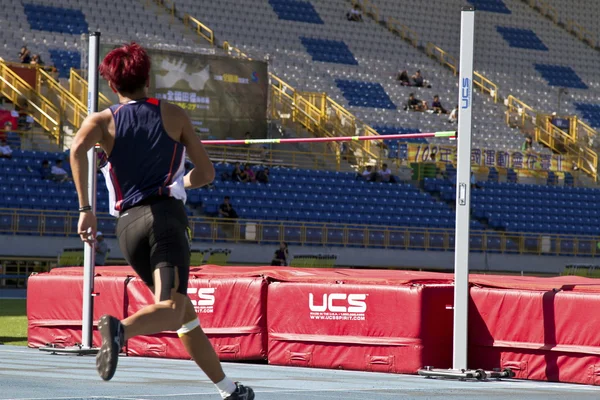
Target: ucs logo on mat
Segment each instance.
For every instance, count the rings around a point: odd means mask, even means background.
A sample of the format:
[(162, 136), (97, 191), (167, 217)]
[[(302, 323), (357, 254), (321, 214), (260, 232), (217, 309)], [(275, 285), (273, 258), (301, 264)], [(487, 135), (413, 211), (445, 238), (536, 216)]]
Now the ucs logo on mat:
[(215, 298), (215, 288), (188, 288), (187, 293), (190, 298), (193, 305), (197, 314), (212, 313), (214, 312)]
[(310, 318), (317, 320), (343, 320), (360, 321), (365, 320), (365, 313), (367, 309), (366, 294), (353, 294), (337, 293), (323, 294), (321, 298), (315, 299), (314, 293), (309, 293), (309, 298)]

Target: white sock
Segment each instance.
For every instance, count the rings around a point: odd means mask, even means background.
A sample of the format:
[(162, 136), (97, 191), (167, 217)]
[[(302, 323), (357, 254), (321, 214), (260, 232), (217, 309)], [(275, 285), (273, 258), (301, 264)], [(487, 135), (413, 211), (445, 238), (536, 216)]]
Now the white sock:
[(233, 393), (236, 391), (237, 387), (235, 383), (230, 379), (226, 376), (223, 380), (215, 384), (215, 385), (218, 389), (222, 399), (224, 399), (228, 397)]

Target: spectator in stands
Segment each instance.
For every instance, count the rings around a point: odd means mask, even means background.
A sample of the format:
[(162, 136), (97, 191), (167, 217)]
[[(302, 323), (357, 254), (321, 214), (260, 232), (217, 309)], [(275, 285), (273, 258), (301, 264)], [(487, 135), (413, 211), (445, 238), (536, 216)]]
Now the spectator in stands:
[(272, 266), (288, 266), (287, 262), (289, 255), (288, 250), (288, 246), (286, 242), (282, 242), (279, 249), (275, 251), (274, 256), (271, 263)]
[(533, 151), (532, 146), (532, 140), (531, 136), (526, 136), (526, 138), (521, 147), (521, 151), (526, 152), (528, 152)]
[(428, 109), (427, 103), (426, 102), (416, 98), (413, 93), (409, 93), (409, 98), (405, 107), (405, 110), (422, 111), (424, 111)]
[(443, 107), (439, 98), (439, 95), (435, 95), (433, 98), (432, 107), (434, 113), (443, 114), (447, 114), (447, 110)]
[(20, 51), (19, 56), (21, 63), (28, 64), (30, 64), (32, 59), (31, 57), (31, 53), (30, 52), (26, 46), (23, 46)]
[(99, 231), (96, 233), (96, 237), (95, 254), (96, 252), (95, 261), (95, 266), (105, 266), (106, 258), (109, 252), (109, 248), (107, 243), (104, 239), (103, 233)]
[(63, 168), (61, 159), (57, 159), (54, 166), (52, 166), (51, 171), (52, 179), (55, 181), (59, 182), (63, 182), (71, 180), (66, 170)]
[(403, 70), (398, 74), (396, 79), (399, 81), (402, 86), (411, 86), (411, 85), (407, 70)]
[(241, 167), (240, 163), (236, 161), (234, 169), (231, 175), (232, 180), (238, 182), (247, 182), (248, 180), (247, 174), (245, 172)]
[(0, 158), (5, 158), (9, 159), (12, 158), (12, 152), (13, 152), (9, 145), (7, 143), (5, 139), (0, 139)]
[(34, 54), (32, 58), (30, 64), (35, 65), (43, 66), (44, 64), (44, 62), (42, 60), (40, 55), (38, 54)]
[(247, 182), (254, 182), (256, 181), (256, 177), (254, 172), (249, 164), (246, 164), (245, 166), (244, 173), (246, 174), (247, 178)]
[(6, 121), (5, 123), (2, 131), (0, 131), (0, 140), (7, 140), (7, 136), (10, 131), (12, 130), (12, 124), (10, 121)]
[(360, 179), (359, 178), (366, 181), (369, 181), (371, 177), (372, 173), (372, 167), (369, 165), (367, 165), (363, 171), (362, 174), (357, 176), (357, 179)]
[(41, 164), (40, 171), (39, 169), (40, 175), (42, 180), (48, 180), (52, 178), (52, 171), (48, 160), (43, 160)]
[(420, 70), (417, 70), (415, 74), (411, 77), (413, 82), (413, 86), (419, 87), (423, 87), (424, 85), (424, 79), (422, 75)]
[(269, 181), (269, 168), (267, 167), (265, 167), (257, 173), (256, 180), (261, 183), (268, 183)]
[(240, 217), (238, 215), (237, 213), (230, 203), (230, 197), (225, 195), (223, 203), (219, 206), (219, 216), (222, 218), (232, 219), (236, 219)]
[(392, 183), (396, 183), (396, 179), (395, 178), (392, 174), (391, 170), (385, 162), (383, 165), (382, 163), (382, 168), (379, 174), (382, 182)]
[(362, 22), (362, 12), (359, 5), (355, 4), (353, 8), (349, 10), (346, 16), (349, 21), (360, 22)]
[(456, 105), (454, 109), (451, 112), (449, 116), (448, 121), (450, 123), (458, 123), (458, 105)]
[(364, 180), (368, 182), (375, 182), (380, 181), (381, 178), (376, 166), (374, 167), (368, 164), (360, 177), (360, 179)]

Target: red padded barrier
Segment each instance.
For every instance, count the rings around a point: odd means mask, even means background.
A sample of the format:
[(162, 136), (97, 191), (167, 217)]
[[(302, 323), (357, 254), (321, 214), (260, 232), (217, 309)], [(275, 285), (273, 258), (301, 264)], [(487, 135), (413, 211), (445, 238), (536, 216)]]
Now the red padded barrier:
[[(31, 275), (28, 280), (27, 303), (28, 329), (28, 342), (30, 347), (38, 347), (50, 343), (62, 346), (70, 346), (81, 342), (82, 310), (82, 297), (83, 281), (82, 276), (57, 275), (49, 274)], [(94, 321), (98, 320), (102, 315), (108, 313), (123, 319), (125, 315), (125, 293), (126, 277), (109, 277), (97, 276), (95, 280), (95, 292), (99, 295), (94, 298)], [(94, 330), (94, 344), (100, 345), (100, 337), (98, 332)]]
[(270, 364), (402, 373), (414, 373), (425, 365), (433, 365), (440, 368), (451, 368), (452, 334), (452, 312), (448, 306), (452, 305), (453, 287), (449, 285), (423, 285), (401, 286), (341, 284), (327, 283), (276, 283), (269, 284), (268, 301), (269, 360)]
[[(506, 289), (472, 287), (471, 292), (471, 300), (469, 322), (469, 366), (478, 368), (511, 367), (515, 372), (517, 378), (590, 384), (600, 385), (600, 348), (598, 337), (600, 330), (600, 322), (597, 311), (600, 307), (600, 293), (589, 293), (575, 291)], [(534, 286), (549, 285), (548, 281), (537, 279)], [(574, 286), (562, 283), (556, 287), (572, 288)], [(587, 282), (597, 287), (596, 281), (587, 279)], [(504, 286), (510, 286), (510, 280), (504, 282)], [(591, 286), (585, 286), (583, 291), (589, 291)], [(523, 280), (518, 280), (516, 284), (523, 285)], [(575, 279), (579, 284), (584, 282), (580, 279)], [(570, 279), (562, 278), (566, 283)]]
[[(261, 277), (237, 277), (206, 279), (191, 277), (189, 281), (188, 292), (199, 316), (202, 327), (209, 338), (221, 360), (245, 360), (266, 359), (267, 353), (266, 313), (267, 281)], [(175, 358), (189, 358), (176, 333), (171, 331), (156, 335), (136, 337), (128, 340), (128, 354), (132, 355)], [(152, 292), (138, 279), (133, 279), (126, 288), (129, 300), (128, 314), (131, 315), (141, 308), (153, 302)]]

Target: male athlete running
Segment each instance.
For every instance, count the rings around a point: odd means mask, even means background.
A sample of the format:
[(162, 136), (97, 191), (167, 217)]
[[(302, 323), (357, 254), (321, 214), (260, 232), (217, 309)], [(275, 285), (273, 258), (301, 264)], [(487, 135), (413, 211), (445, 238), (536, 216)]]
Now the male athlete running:
[[(104, 59), (99, 69), (101, 76), (108, 81), (110, 88), (119, 96), (119, 103), (106, 110), (88, 116), (77, 133), (71, 149), (71, 165), (79, 199), (80, 212), (78, 232), (84, 242), (93, 242), (97, 231), (96, 217), (91, 211), (88, 195), (88, 166), (87, 152), (98, 142), (108, 156), (108, 161), (102, 169), (110, 195), (110, 213), (118, 218), (117, 235), (124, 256), (139, 276), (153, 292), (155, 304), (146, 307), (122, 321), (109, 315), (102, 316), (98, 325), (102, 338), (102, 345), (96, 360), (98, 374), (105, 380), (110, 380), (116, 371), (118, 355), (126, 339), (139, 335), (148, 335), (175, 329), (188, 353), (216, 386), (223, 399), (238, 400), (251, 400), (255, 397), (252, 389), (234, 382), (225, 376), (215, 351), (201, 328), (193, 306), (187, 295), (190, 256), (188, 219), (184, 205), (186, 198), (185, 189), (197, 188), (211, 183), (215, 175), (214, 168), (185, 111), (170, 103), (147, 97), (147, 88), (149, 83), (150, 61), (145, 49), (133, 43), (113, 50)], [(188, 174), (183, 175), (186, 150), (195, 167)]]

